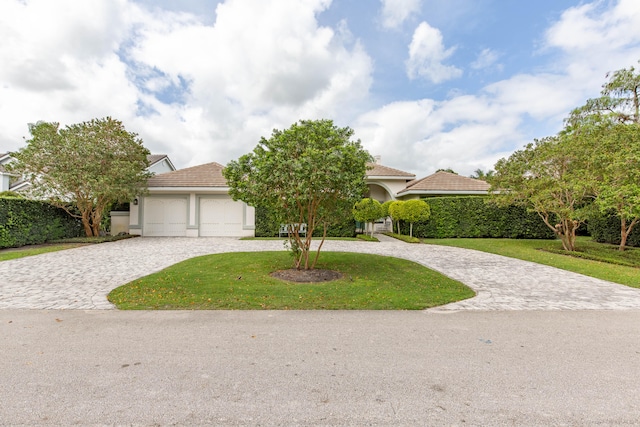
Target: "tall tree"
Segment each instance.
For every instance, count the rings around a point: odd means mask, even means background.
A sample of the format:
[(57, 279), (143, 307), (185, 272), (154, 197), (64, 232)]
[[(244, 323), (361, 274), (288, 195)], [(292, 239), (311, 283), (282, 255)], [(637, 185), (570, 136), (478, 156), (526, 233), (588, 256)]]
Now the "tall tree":
[(576, 147), (580, 140), (569, 134), (562, 134), (557, 136), (549, 137), (530, 143), (522, 150), (516, 151), (507, 159), (500, 159), (496, 164), (490, 192), (497, 203), (501, 205), (521, 205), (536, 212), (561, 241), (565, 250), (574, 252), (577, 228), (586, 220), (588, 214), (586, 208), (593, 192), (590, 182), (581, 179), (584, 168), (580, 149)]
[(355, 204), (352, 210), (355, 219), (360, 222), (371, 224), (370, 230), (370, 234), (373, 238), (374, 226), (374, 222), (383, 217), (384, 211), (379, 201), (371, 198), (365, 198)]
[(584, 170), (580, 178), (584, 182), (592, 186), (595, 199), (595, 204), (603, 214), (610, 215), (613, 211), (620, 219), (620, 239), (619, 250), (624, 252), (628, 236), (640, 220), (640, 124), (632, 123), (626, 124), (619, 121), (611, 115), (604, 116), (593, 116), (581, 119), (578, 126), (574, 125), (570, 129), (574, 137), (580, 139), (580, 147), (585, 158), (584, 165)]
[(583, 179), (592, 181), (593, 185), (596, 205), (604, 212), (615, 212), (620, 219), (621, 236), (619, 250), (624, 251), (629, 233), (640, 220), (640, 179), (639, 175), (640, 137), (638, 130), (640, 126), (640, 73), (633, 67), (616, 71), (608, 75), (608, 80), (603, 86), (601, 97), (589, 100), (582, 106), (573, 110), (566, 122), (565, 132), (575, 135), (581, 142), (581, 149), (591, 160), (587, 165)]
[[(331, 120), (299, 121), (286, 130), (274, 130), (269, 140), (263, 137), (253, 151), (228, 164), (223, 172), (230, 188), (230, 193), (234, 200), (242, 200), (250, 205), (265, 207), (274, 213), (280, 222), (288, 224), (307, 224), (306, 237), (301, 238), (298, 228), (294, 226), (290, 238), (291, 246), (299, 251), (295, 261), (295, 268), (311, 269), (315, 266), (326, 236), (328, 226), (343, 219), (344, 212), (349, 212), (355, 202), (362, 198), (367, 190), (365, 179), (367, 163), (372, 161), (371, 155), (363, 149), (359, 140), (351, 141), (353, 130), (347, 127), (343, 128), (336, 127)], [(310, 259), (311, 240), (314, 230), (322, 226), (323, 236), (314, 259)]]
[(618, 121), (622, 123), (633, 123), (640, 124), (640, 73), (633, 66), (627, 69), (621, 69), (607, 75), (609, 79), (604, 85), (599, 98), (589, 99), (584, 106), (575, 109), (568, 120), (570, 123), (588, 116), (595, 114), (599, 114), (610, 115)]
[(27, 145), (11, 155), (16, 160), (9, 165), (11, 170), (23, 176), (31, 185), (30, 191), (33, 196), (48, 199), (55, 205), (64, 209), (71, 215), (81, 219), (87, 237), (99, 235), (101, 221), (107, 207), (115, 202), (124, 203), (145, 191), (147, 179), (150, 175), (146, 170), (148, 163), (147, 157), (149, 153), (135, 133), (127, 132), (120, 121), (107, 117), (68, 126), (61, 130), (58, 123), (39, 122), (28, 126), (32, 137), (26, 141)]
[(488, 181), (492, 178), (495, 172), (494, 170), (488, 170), (486, 173), (483, 169), (477, 168), (474, 172), (470, 177), (471, 178)]

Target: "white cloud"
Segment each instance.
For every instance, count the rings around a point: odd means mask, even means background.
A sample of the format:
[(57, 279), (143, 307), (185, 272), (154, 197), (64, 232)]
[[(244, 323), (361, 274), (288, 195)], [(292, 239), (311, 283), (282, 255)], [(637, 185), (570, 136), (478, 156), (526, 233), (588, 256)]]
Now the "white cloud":
[(69, 124), (109, 115), (122, 120), (129, 130), (138, 132), (152, 152), (167, 152), (179, 167), (215, 160), (223, 163), (252, 149), (261, 136), (269, 134), (274, 127), (283, 128), (301, 118), (340, 117), (346, 121), (367, 97), (371, 83), (372, 61), (357, 40), (353, 40), (344, 21), (335, 28), (319, 25), (316, 17), (330, 5), (330, 0), (228, 0), (218, 5), (214, 21), (187, 13), (171, 12), (157, 8), (147, 9), (128, 0), (97, 0), (88, 2), (35, 0), (25, 3), (17, 0), (0, 3), (0, 62), (0, 116), (0, 151), (18, 149), (29, 123), (42, 119)]
[(496, 64), (497, 60), (499, 59), (500, 55), (499, 53), (489, 48), (484, 48), (478, 55), (475, 61), (471, 63), (471, 69), (479, 70), (491, 68), (495, 68), (501, 70), (502, 68), (500, 64)]
[[(538, 54), (550, 56), (549, 62), (542, 67), (488, 84), (475, 94), (465, 94), (453, 90), (450, 99), (439, 101), (428, 99), (392, 103), (362, 115), (356, 123), (355, 129), (372, 153), (380, 154), (385, 164), (421, 174), (431, 173), (437, 169), (450, 167), (462, 174), (468, 175), (478, 168), (491, 169), (497, 160), (536, 138), (552, 135), (561, 129), (563, 120), (572, 109), (582, 104), (587, 98), (597, 96), (607, 72), (635, 65), (640, 57), (640, 22), (639, 18), (640, 2), (621, 0), (613, 3), (595, 2), (568, 9), (544, 34), (545, 51)], [(497, 57), (492, 49), (481, 52), (475, 63), (475, 67), (496, 66)], [(432, 36), (434, 52), (444, 52), (441, 35)]]
[(421, 0), (381, 0), (382, 5), (381, 14), (382, 27), (389, 29), (395, 29), (401, 27), (404, 22), (412, 15), (420, 11)]
[(448, 80), (458, 78), (463, 74), (462, 70), (452, 65), (444, 65), (443, 62), (451, 56), (456, 48), (445, 49), (441, 32), (437, 29), (432, 27), (426, 22), (422, 22), (416, 29), (409, 47), (409, 58), (406, 63), (407, 70), (407, 74), (410, 79), (423, 78), (437, 84)]

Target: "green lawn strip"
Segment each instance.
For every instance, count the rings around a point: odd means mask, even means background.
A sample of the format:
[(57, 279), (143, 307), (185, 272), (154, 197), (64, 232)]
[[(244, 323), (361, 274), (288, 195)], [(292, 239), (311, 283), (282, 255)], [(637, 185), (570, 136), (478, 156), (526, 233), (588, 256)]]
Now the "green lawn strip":
[(297, 283), (285, 282), (268, 275), (273, 271), (291, 268), (292, 261), (288, 252), (229, 253), (203, 256), (190, 259), (115, 289), (107, 296), (119, 309), (240, 309), (244, 310), (277, 309), (314, 310), (325, 309), (394, 310), (423, 309), (473, 297), (475, 293), (464, 285), (416, 263), (396, 258), (353, 253), (323, 252), (317, 267), (339, 271), (344, 274), (343, 278), (335, 281), (319, 283)]
[(4, 261), (8, 260), (21, 258), (45, 253), (58, 251), (82, 246), (85, 244), (77, 243), (70, 243), (66, 244), (60, 244), (39, 246), (35, 247), (15, 248), (6, 249), (0, 250), (0, 261)]
[(386, 232), (382, 234), (384, 234), (390, 237), (403, 241), (407, 243), (419, 243), (422, 241), (421, 240), (415, 237), (408, 236), (395, 233)]
[(616, 246), (597, 243), (592, 241), (589, 237), (579, 237), (577, 243), (577, 253), (573, 255), (563, 252), (561, 243), (555, 240), (503, 239), (423, 239), (423, 243), (458, 247), (477, 250), (538, 263), (633, 287), (640, 288), (640, 248), (629, 248), (620, 254)]

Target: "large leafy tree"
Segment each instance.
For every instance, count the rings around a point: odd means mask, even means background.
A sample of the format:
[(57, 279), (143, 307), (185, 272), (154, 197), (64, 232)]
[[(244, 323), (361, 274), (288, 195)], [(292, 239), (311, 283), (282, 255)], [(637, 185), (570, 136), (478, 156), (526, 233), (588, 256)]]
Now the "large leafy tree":
[(587, 206), (593, 191), (590, 180), (583, 179), (585, 170), (583, 152), (580, 147), (580, 139), (567, 132), (560, 135), (541, 139), (529, 144), (522, 150), (516, 151), (507, 159), (503, 158), (496, 163), (494, 176), (491, 181), (491, 191), (494, 201), (501, 205), (521, 205), (536, 212), (561, 241), (565, 250), (571, 251), (575, 250), (576, 231), (588, 216)]
[(583, 179), (592, 181), (596, 205), (605, 213), (614, 212), (620, 219), (621, 236), (619, 249), (623, 252), (629, 234), (640, 220), (640, 73), (633, 67), (611, 73), (601, 92), (601, 97), (589, 100), (582, 106), (572, 111), (565, 130), (581, 140), (581, 150), (590, 158)]
[[(223, 172), (230, 188), (230, 193), (234, 200), (241, 200), (250, 205), (265, 207), (274, 213), (280, 222), (293, 225), (289, 235), (292, 247), (296, 249), (295, 268), (314, 269), (329, 226), (343, 219), (346, 212), (350, 212), (355, 202), (362, 198), (367, 189), (365, 178), (367, 163), (372, 161), (371, 156), (363, 149), (359, 140), (351, 141), (353, 129), (336, 127), (331, 120), (299, 121), (286, 130), (274, 130), (270, 138), (262, 138), (253, 151), (228, 164)], [(313, 259), (311, 259), (311, 239), (314, 229), (323, 228), (323, 237)], [(299, 224), (307, 224), (307, 236), (300, 236)]]
[(146, 189), (146, 181), (150, 175), (146, 170), (148, 163), (147, 157), (149, 153), (135, 133), (127, 132), (120, 121), (107, 117), (68, 126), (61, 130), (58, 123), (39, 122), (28, 126), (32, 137), (26, 141), (26, 146), (11, 155), (16, 160), (8, 166), (11, 170), (22, 175), (31, 185), (30, 192), (35, 197), (48, 199), (54, 204), (64, 209), (71, 215), (81, 219), (87, 237), (99, 235), (101, 221), (107, 207), (114, 203), (121, 203), (129, 201)]
[(570, 123), (595, 114), (602, 114), (611, 116), (621, 123), (633, 123), (640, 124), (640, 73), (633, 66), (629, 68), (618, 70), (608, 75), (609, 80), (602, 86), (601, 96), (598, 98), (590, 99), (582, 106), (574, 110), (568, 120)]
[(371, 223), (370, 233), (373, 238), (374, 226), (374, 222), (378, 219), (384, 217), (384, 211), (379, 201), (371, 198), (365, 198), (355, 204), (352, 210), (353, 216), (357, 221), (365, 223)]

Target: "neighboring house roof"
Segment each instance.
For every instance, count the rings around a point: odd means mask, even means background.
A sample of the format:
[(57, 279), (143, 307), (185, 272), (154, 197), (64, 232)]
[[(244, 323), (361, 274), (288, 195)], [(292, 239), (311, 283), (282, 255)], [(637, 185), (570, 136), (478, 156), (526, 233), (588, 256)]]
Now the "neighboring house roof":
[(484, 181), (477, 179), (461, 176), (453, 173), (440, 171), (421, 179), (413, 181), (408, 183), (406, 188), (398, 193), (399, 195), (414, 194), (486, 194), (491, 185)]
[(149, 167), (153, 166), (155, 164), (159, 163), (164, 160), (166, 159), (168, 163), (170, 163), (172, 167), (173, 165), (169, 158), (167, 154), (151, 154), (147, 156), (147, 158), (149, 162)]
[(223, 166), (215, 162), (205, 164), (160, 174), (154, 176), (148, 179), (148, 188), (167, 187), (228, 187), (227, 182), (222, 174)]
[(415, 174), (403, 171), (389, 167), (376, 163), (368, 163), (367, 166), (369, 168), (366, 173), (367, 178), (382, 177), (387, 179), (391, 179), (395, 178), (409, 180), (415, 179)]

